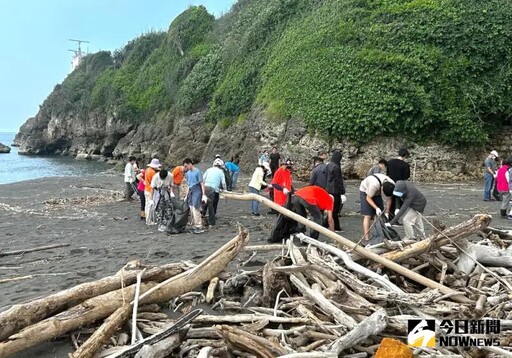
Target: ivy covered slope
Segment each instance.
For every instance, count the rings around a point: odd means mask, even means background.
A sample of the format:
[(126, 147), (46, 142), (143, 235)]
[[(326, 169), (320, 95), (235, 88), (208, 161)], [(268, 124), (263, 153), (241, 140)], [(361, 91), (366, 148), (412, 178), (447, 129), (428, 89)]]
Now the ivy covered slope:
[(103, 111), (123, 120), (138, 123), (164, 118), (183, 116), (200, 111), (205, 111), (207, 120), (227, 126), (244, 118), (254, 105), (266, 108), (269, 119), (284, 120), (290, 117), (301, 118), (314, 133), (332, 139), (351, 139), (363, 143), (379, 135), (407, 137), (419, 141), (433, 140), (454, 145), (471, 145), (484, 142), (490, 133), (508, 120), (512, 111), (512, 46), (512, 2), (507, 0), (241, 0), (226, 14), (217, 20), (202, 7), (191, 7), (175, 19), (166, 33), (150, 33), (134, 40), (120, 51), (96, 53), (87, 57), (82, 66), (69, 75), (46, 100), (56, 114), (72, 111), (78, 118), (94, 110)]

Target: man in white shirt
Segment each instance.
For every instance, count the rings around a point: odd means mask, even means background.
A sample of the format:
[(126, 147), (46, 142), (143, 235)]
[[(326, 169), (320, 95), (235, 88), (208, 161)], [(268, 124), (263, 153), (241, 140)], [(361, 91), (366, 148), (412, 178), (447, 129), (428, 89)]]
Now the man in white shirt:
[(135, 192), (135, 183), (136, 179), (134, 165), (136, 163), (136, 159), (134, 156), (130, 156), (124, 170), (125, 193), (125, 198), (128, 202), (129, 201), (134, 199), (132, 197)]
[[(390, 212), (391, 208), (393, 192), (395, 184), (393, 180), (386, 175), (378, 173), (379, 174), (374, 174), (367, 177), (361, 182), (359, 189), (360, 193), (361, 211), (361, 215), (363, 215), (363, 229), (365, 242), (368, 242), (371, 221), (375, 215), (378, 217), (384, 213)], [(386, 207), (384, 207), (384, 202), (382, 198), (383, 193), (387, 197), (386, 202)]]

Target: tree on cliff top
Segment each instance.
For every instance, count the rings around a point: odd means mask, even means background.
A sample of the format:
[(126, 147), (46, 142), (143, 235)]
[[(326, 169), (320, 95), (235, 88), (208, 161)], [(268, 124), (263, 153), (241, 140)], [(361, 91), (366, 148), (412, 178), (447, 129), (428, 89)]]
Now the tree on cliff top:
[(112, 56), (106, 52), (91, 55), (53, 91), (45, 103), (46, 109), (62, 113), (71, 111), (84, 115), (93, 109), (112, 113), (124, 120), (137, 122), (152, 120), (162, 113), (178, 116), (206, 110), (208, 120), (229, 123), (256, 104), (267, 108), (272, 117), (283, 118), (292, 116), (301, 118), (311, 130), (325, 136), (365, 141), (377, 135), (403, 135), (418, 140), (435, 140), (450, 144), (467, 145), (484, 142), (489, 133), (509, 118), (512, 111), (511, 27), (512, 3), (508, 0), (250, 0), (239, 0), (227, 14), (216, 20), (203, 6), (190, 7), (172, 22), (167, 32), (146, 34), (132, 41)]

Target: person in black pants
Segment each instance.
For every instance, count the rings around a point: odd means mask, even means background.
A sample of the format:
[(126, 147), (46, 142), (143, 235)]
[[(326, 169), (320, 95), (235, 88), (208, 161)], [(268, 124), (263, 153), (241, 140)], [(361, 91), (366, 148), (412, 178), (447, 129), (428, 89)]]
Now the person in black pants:
[[(334, 230), (334, 223), (333, 214), (334, 200), (332, 195), (328, 194), (326, 190), (318, 186), (307, 186), (298, 190), (293, 194), (291, 199), (292, 209), (295, 213), (300, 215), (306, 219), (308, 211), (314, 222), (322, 226), (323, 224), (323, 212), (327, 212), (327, 221), (329, 229), (332, 231)], [(310, 237), (318, 240), (319, 233), (311, 228), (310, 233)], [(298, 224), (298, 232), (306, 232), (305, 224)]]
[(327, 178), (327, 182), (326, 189), (328, 193), (334, 197), (334, 207), (333, 211), (334, 225), (334, 231), (341, 231), (341, 228), (339, 218), (339, 214), (346, 200), (344, 182), (341, 171), (341, 161), (342, 155), (339, 150), (335, 150), (332, 155), (331, 160), (326, 167)]
[(270, 163), (269, 163), (272, 177), (274, 174), (280, 166), (280, 160), (281, 158), (279, 152), (277, 151), (277, 147), (274, 146), (269, 157)]
[[(398, 181), (407, 181), (410, 177), (410, 166), (405, 160), (409, 155), (409, 151), (405, 148), (400, 148), (398, 151), (398, 157), (387, 161), (387, 176), (392, 179), (395, 183)], [(397, 213), (400, 207), (397, 199), (393, 196), (392, 208), (392, 212), (389, 214), (393, 215)]]

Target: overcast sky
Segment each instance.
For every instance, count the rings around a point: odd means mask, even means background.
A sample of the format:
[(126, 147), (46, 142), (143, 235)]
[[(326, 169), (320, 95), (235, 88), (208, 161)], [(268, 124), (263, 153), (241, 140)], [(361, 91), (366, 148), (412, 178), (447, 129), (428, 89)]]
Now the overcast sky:
[(67, 39), (89, 40), (91, 44), (83, 44), (81, 49), (93, 52), (100, 50), (114, 50), (122, 47), (130, 40), (149, 30), (166, 30), (173, 19), (189, 6), (202, 4), (216, 16), (228, 11), (235, 0), (214, 0), (192, 1), (160, 0), (12, 0), (0, 2), (0, 132), (16, 132), (26, 119), (36, 114), (39, 106), (48, 95), (56, 84), (61, 82), (70, 71), (72, 54), (68, 49), (76, 49), (76, 44)]

